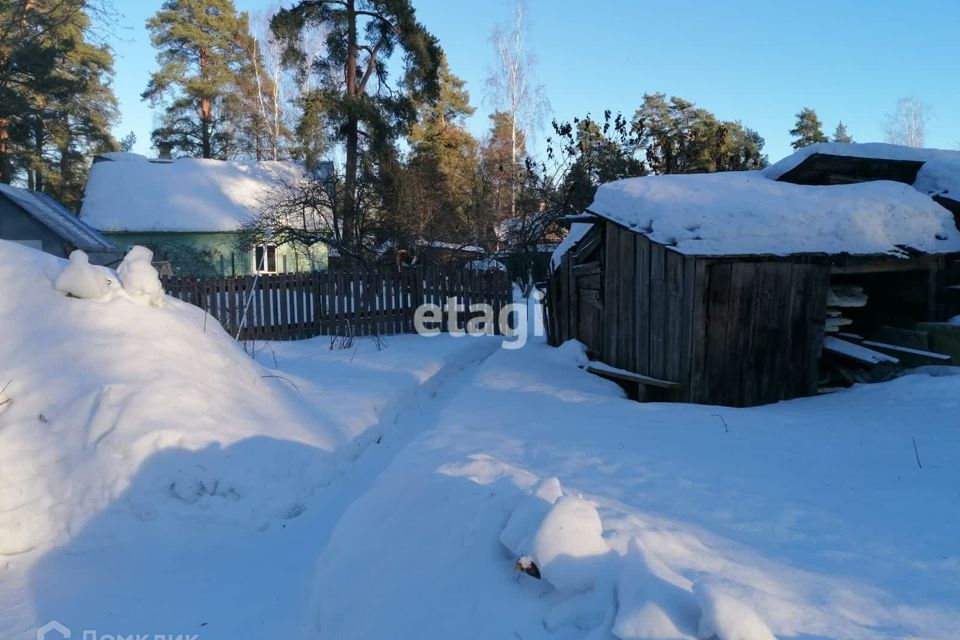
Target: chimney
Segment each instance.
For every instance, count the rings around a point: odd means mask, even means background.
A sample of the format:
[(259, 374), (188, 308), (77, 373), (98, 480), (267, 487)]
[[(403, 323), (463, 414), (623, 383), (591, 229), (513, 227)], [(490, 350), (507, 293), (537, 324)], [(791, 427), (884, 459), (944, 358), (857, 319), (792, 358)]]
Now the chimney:
[(169, 142), (162, 142), (157, 144), (158, 150), (158, 158), (162, 160), (171, 160), (172, 158), (171, 151), (172, 147)]

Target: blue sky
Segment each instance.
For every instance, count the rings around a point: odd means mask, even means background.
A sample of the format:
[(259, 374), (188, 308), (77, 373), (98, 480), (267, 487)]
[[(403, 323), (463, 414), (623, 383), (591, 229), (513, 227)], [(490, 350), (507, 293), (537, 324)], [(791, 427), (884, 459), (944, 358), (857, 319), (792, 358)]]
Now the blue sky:
[[(632, 115), (645, 93), (660, 92), (684, 97), (726, 119), (739, 119), (762, 135), (772, 162), (790, 152), (788, 133), (797, 111), (807, 105), (817, 110), (828, 134), (841, 119), (858, 142), (882, 141), (885, 115), (893, 110), (899, 96), (916, 96), (930, 107), (926, 146), (956, 148), (960, 142), (960, 85), (957, 81), (960, 44), (955, 34), (960, 21), (960, 2), (949, 0), (808, 0), (802, 4), (782, 1), (640, 0), (528, 0), (529, 46), (537, 58), (537, 74), (550, 101), (553, 116), (562, 119), (610, 109)], [(509, 19), (509, 0), (414, 0), (419, 19), (440, 39), (455, 73), (466, 80), (476, 112), (468, 125), (477, 136), (485, 133), (491, 109), (484, 96), (484, 80), (494, 59), (488, 37), (496, 22)], [(161, 0), (116, 0), (124, 28), (114, 45), (117, 55), (115, 89), (121, 104), (122, 120), (116, 129), (118, 137), (133, 129), (139, 139), (136, 150), (148, 154), (153, 117), (150, 107), (138, 98), (156, 61), (143, 22), (161, 5)], [(273, 0), (236, 0), (237, 7), (255, 14), (277, 5)]]

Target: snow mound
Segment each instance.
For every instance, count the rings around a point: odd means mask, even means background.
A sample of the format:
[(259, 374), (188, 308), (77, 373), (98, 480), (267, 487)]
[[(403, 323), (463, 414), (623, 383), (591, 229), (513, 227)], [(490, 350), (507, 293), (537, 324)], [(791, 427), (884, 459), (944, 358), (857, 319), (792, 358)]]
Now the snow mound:
[(623, 566), (617, 585), (618, 609), (612, 632), (620, 640), (695, 640), (697, 624), (700, 613), (692, 594), (692, 583), (646, 551), (638, 539), (634, 538), (630, 543), (629, 551), (623, 559)]
[[(517, 557), (519, 563), (536, 563), (543, 580), (568, 597), (543, 620), (548, 629), (573, 626), (584, 630), (604, 626), (619, 640), (694, 640), (698, 638), (724, 640), (776, 640), (755, 611), (717, 584), (702, 581), (695, 584), (646, 547), (640, 537), (631, 537), (619, 552), (604, 537), (604, 524), (596, 507), (584, 498), (566, 494), (556, 476), (538, 481), (515, 506), (500, 536), (501, 543)], [(653, 542), (660, 552), (684, 546), (684, 542), (667, 536)], [(616, 598), (615, 614), (605, 599), (611, 587)]]
[[(10, 242), (0, 241), (0, 275), (5, 295), (0, 297), (0, 318), (6, 334), (0, 345), (0, 387), (7, 384), (0, 406), (0, 556), (51, 547), (79, 534), (101, 511), (110, 507), (142, 521), (164, 517), (221, 521), (258, 530), (279, 519), (296, 517), (298, 506), (327, 471), (318, 457), (330, 450), (333, 435), (323, 431), (279, 381), (263, 379), (266, 371), (252, 361), (215, 321), (199, 309), (168, 297), (161, 308), (138, 303), (105, 284), (109, 270), (87, 264), (82, 253), (75, 253), (69, 262)], [(128, 280), (148, 291), (152, 283), (139, 272), (147, 255), (138, 250), (125, 268)]]
[(500, 536), (500, 542), (518, 557), (530, 557), (537, 565), (543, 578), (558, 589), (574, 591), (590, 589), (601, 575), (606, 573), (604, 566), (612, 552), (604, 540), (602, 521), (595, 507), (585, 499), (571, 495), (564, 495), (559, 479), (552, 477), (540, 481), (514, 509)]
[(127, 253), (118, 269), (120, 280), (126, 293), (136, 300), (158, 306), (162, 303), (164, 294), (158, 271), (152, 265), (153, 255), (152, 251), (142, 246), (133, 246)]
[(87, 254), (79, 250), (74, 250), (70, 255), (68, 264), (56, 279), (54, 287), (59, 291), (75, 298), (88, 299), (102, 299), (109, 295), (111, 290), (109, 279), (100, 268), (89, 263)]
[(536, 561), (544, 578), (560, 590), (582, 590), (592, 587), (599, 566), (611, 552), (603, 538), (603, 525), (596, 508), (586, 500), (575, 496), (563, 496), (557, 500), (544, 519), (533, 537), (531, 554)]
[(917, 175), (914, 185), (914, 189), (933, 195), (943, 195), (955, 200), (960, 199), (960, 154), (953, 156), (933, 158), (924, 163)]
[(693, 590), (702, 611), (698, 633), (701, 638), (710, 638), (715, 637), (719, 640), (777, 640), (766, 625), (752, 609), (718, 587), (708, 583), (698, 583), (693, 586)]
[(554, 504), (563, 494), (559, 479), (552, 477), (543, 480), (534, 488), (530, 495), (525, 497), (513, 511), (500, 537), (500, 542), (518, 557), (527, 557), (533, 547), (533, 541), (541, 524)]

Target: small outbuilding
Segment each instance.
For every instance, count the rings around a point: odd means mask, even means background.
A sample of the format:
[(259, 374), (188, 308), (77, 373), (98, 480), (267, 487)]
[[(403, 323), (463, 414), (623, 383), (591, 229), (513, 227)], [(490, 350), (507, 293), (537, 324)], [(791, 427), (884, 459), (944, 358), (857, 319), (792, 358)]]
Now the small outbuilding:
[[(896, 346), (875, 338), (913, 330), (918, 322), (944, 319), (960, 310), (950, 296), (954, 275), (953, 261), (960, 257), (960, 232), (949, 207), (954, 179), (960, 196), (960, 154), (878, 145), (815, 145), (763, 171), (639, 177), (602, 185), (591, 205), (555, 253), (547, 286), (547, 332), (552, 345), (576, 338), (588, 347), (596, 373), (638, 383), (640, 398), (740, 406), (752, 406), (815, 393), (830, 382), (824, 366), (825, 354), (856, 364), (897, 361)], [(940, 356), (915, 348), (908, 350), (935, 358)]]
[(120, 261), (122, 253), (110, 240), (89, 226), (55, 200), (46, 194), (0, 183), (0, 239), (9, 240), (64, 258), (68, 257), (71, 252), (78, 249), (87, 253), (90, 261), (95, 264), (109, 265)]

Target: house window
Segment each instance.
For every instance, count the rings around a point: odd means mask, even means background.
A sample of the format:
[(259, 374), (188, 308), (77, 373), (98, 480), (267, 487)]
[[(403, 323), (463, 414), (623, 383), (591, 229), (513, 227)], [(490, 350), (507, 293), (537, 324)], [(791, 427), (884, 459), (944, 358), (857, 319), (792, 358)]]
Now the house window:
[(277, 273), (276, 245), (270, 244), (256, 245), (255, 252), (254, 272), (273, 273)]

